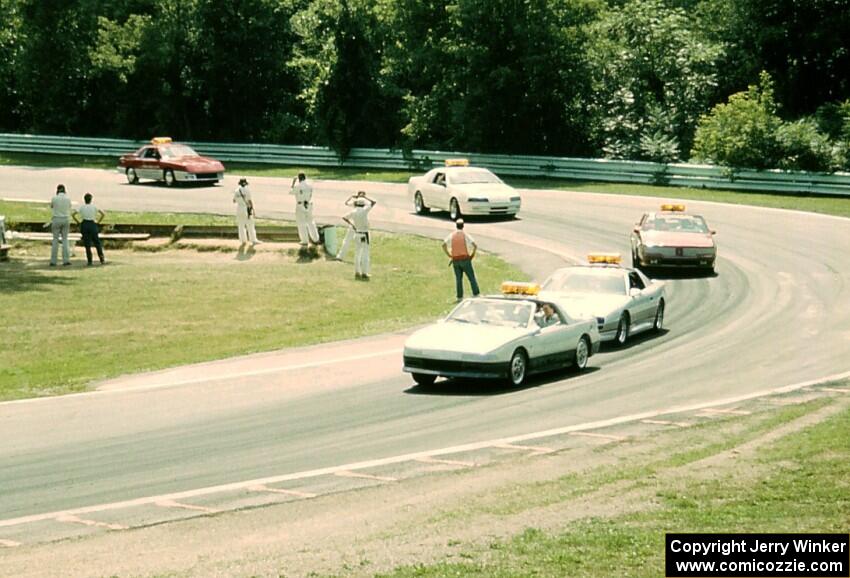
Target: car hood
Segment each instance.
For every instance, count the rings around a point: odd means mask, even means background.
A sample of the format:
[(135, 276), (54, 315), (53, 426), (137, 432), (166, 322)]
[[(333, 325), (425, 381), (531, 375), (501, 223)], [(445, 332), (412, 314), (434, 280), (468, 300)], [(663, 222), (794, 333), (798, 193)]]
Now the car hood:
[(493, 201), (507, 201), (512, 197), (516, 197), (520, 195), (511, 187), (502, 183), (472, 183), (470, 184), (452, 184), (451, 189), (464, 194), (468, 197), (483, 197)]
[(478, 325), (454, 322), (440, 322), (417, 331), (409, 337), (405, 344), (405, 350), (448, 351), (463, 353), (484, 354), (491, 352), (504, 345), (529, 333), (528, 328), (513, 328), (490, 325)]
[(714, 246), (714, 241), (712, 235), (706, 233), (690, 232), (647, 231), (641, 231), (641, 237), (644, 243), (648, 245), (684, 247), (693, 247), (706, 248)]
[(192, 156), (188, 157), (180, 157), (161, 162), (162, 166), (172, 168), (177, 168), (185, 170), (189, 172), (222, 172), (224, 168), (223, 164), (219, 161), (210, 158), (199, 156)]
[(576, 293), (544, 292), (539, 295), (539, 299), (554, 301), (571, 317), (575, 319), (584, 319), (608, 316), (619, 311), (627, 305), (631, 299), (628, 295)]

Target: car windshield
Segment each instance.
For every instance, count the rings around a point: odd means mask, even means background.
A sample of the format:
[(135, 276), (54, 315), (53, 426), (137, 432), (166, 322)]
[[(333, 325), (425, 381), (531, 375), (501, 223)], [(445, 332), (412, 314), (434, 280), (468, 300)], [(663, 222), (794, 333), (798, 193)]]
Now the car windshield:
[(508, 301), (500, 302), (475, 299), (465, 301), (450, 314), (446, 321), (462, 323), (469, 323), (481, 325), (495, 325), (509, 327), (523, 327), (527, 325), (534, 312), (534, 306), (527, 302), (512, 302)]
[(465, 184), (488, 183), (501, 183), (502, 181), (494, 174), (487, 170), (481, 169), (465, 169), (463, 170), (454, 171), (450, 173), (450, 179), (452, 184), (460, 185)]
[(550, 277), (541, 288), (546, 291), (552, 291), (576, 293), (598, 293), (622, 295), (626, 295), (626, 287), (622, 270), (610, 269), (575, 268), (557, 272)]
[(185, 145), (172, 145), (165, 147), (158, 147), (162, 158), (175, 158), (191, 156), (199, 156), (192, 148)]
[(708, 228), (702, 217), (687, 215), (655, 215), (655, 218), (648, 218), (643, 225), (643, 230), (652, 230), (672, 232), (708, 233)]

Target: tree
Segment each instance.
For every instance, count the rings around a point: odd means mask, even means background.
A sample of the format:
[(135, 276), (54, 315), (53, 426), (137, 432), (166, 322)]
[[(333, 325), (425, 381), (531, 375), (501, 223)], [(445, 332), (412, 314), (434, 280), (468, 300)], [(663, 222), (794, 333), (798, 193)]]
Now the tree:
[(20, 125), (20, 109), (22, 105), (19, 92), (16, 72), (21, 54), (22, 28), (22, 20), (18, 8), (18, 0), (0, 0), (0, 14), (5, 15), (0, 21), (0, 130), (7, 131), (14, 130)]
[(690, 149), (697, 121), (716, 96), (718, 69), (717, 64), (724, 51), (722, 44), (708, 40), (683, 8), (667, 8), (663, 0), (634, 0), (612, 10), (597, 23), (594, 36), (597, 40), (591, 47), (594, 76), (593, 124), (596, 142), (606, 156), (614, 158), (645, 158), (649, 160), (670, 160)]
[(734, 94), (728, 98), (728, 103), (715, 106), (708, 115), (701, 117), (696, 133), (692, 155), (696, 161), (708, 162), (733, 167), (762, 169), (776, 167), (781, 157), (781, 150), (775, 134), (783, 122), (778, 116), (771, 77), (765, 72), (761, 72), (759, 85), (750, 85), (746, 91)]

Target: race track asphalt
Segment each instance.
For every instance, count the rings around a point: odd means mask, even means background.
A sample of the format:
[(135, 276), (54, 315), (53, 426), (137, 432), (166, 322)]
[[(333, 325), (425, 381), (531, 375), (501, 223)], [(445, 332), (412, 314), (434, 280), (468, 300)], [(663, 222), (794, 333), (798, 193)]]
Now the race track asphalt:
[[(508, 390), (452, 381), (423, 391), (400, 368), (404, 333), (258, 357), (270, 370), (244, 374), (238, 359), (224, 371), (210, 371), (210, 365), (114, 382), (107, 393), (0, 404), (0, 522), (23, 517), (452, 446), (733, 396), (830, 376), (850, 370), (850, 220), (806, 213), (688, 201), (689, 210), (701, 213), (718, 233), (719, 260), (717, 277), (671, 278), (664, 334), (639, 338), (622, 350), (607, 348), (591, 359), (589, 371), (536, 378), (524, 389)], [(509, 221), (475, 220), (467, 227), (485, 250), (497, 252), (541, 281), (552, 270), (594, 250), (621, 251), (628, 261), (628, 233), (643, 211), (655, 209), (662, 199), (535, 190), (524, 191), (521, 218)], [(232, 213), (231, 195), (239, 175), (228, 176), (223, 187), (169, 189), (154, 185), (129, 186), (120, 174), (111, 171), (0, 167), (0, 198), (49, 199), (57, 183), (64, 182), (75, 202), (90, 191), (102, 209)], [(373, 227), (443, 238), (452, 228), (445, 215), (415, 216), (403, 185), (320, 181), (315, 185), (316, 215), (321, 222), (339, 222), (345, 197), (362, 187), (380, 202), (372, 214)], [(251, 178), (251, 185), (259, 217), (293, 217), (292, 201), (287, 192), (288, 179)], [(298, 359), (316, 359), (316, 364), (299, 364)]]

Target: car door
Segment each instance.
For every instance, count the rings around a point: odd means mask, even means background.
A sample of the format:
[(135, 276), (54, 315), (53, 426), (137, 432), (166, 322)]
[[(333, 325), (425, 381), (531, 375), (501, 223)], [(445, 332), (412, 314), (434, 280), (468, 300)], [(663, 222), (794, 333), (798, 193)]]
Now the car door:
[(562, 312), (555, 306), (555, 310), (559, 320), (557, 324), (541, 328), (530, 338), (533, 344), (532, 359), (532, 367), (538, 369), (548, 369), (567, 365), (572, 359), (572, 354), (580, 336), (581, 328), (579, 324), (575, 323), (570, 324)]
[(652, 286), (648, 286), (646, 278), (641, 275), (636, 271), (630, 271), (628, 276), (629, 288), (629, 294), (631, 295), (632, 301), (629, 307), (633, 323), (642, 324), (653, 318), (657, 305), (657, 293)]
[(436, 170), (426, 185), (427, 187), (429, 200), (427, 204), (432, 207), (444, 210), (448, 208), (447, 195), (447, 176), (445, 170)]
[(159, 155), (157, 149), (154, 147), (146, 147), (141, 154), (141, 165), (139, 171), (139, 176), (150, 179), (161, 179), (161, 172), (159, 164)]

